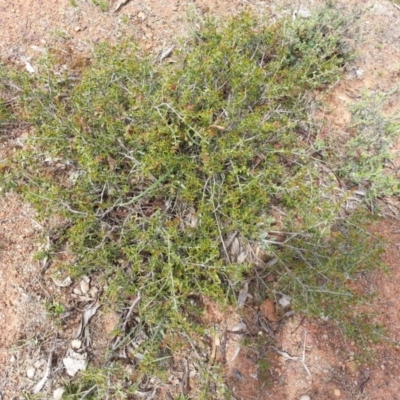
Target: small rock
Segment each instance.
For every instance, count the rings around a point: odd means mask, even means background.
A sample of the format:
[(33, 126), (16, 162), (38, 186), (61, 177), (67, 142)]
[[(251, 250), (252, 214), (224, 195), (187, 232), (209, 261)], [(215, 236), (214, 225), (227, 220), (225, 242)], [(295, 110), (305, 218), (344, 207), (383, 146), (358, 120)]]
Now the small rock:
[(65, 389), (63, 388), (58, 388), (54, 390), (53, 395), (53, 400), (61, 400), (65, 391)]
[(311, 400), (310, 396), (306, 395), (302, 395), (299, 399), (300, 400)]
[(80, 296), (82, 295), (82, 291), (78, 288), (74, 288), (73, 291), (73, 293)]
[(26, 372), (28, 378), (31, 379), (35, 376), (36, 369), (33, 367), (29, 368), (28, 368)]
[(247, 329), (246, 323), (240, 322), (230, 329), (230, 332), (234, 333), (239, 332), (246, 331)]
[(56, 278), (52, 278), (56, 286), (61, 287), (67, 287), (71, 285), (72, 284), (72, 280), (69, 276), (64, 279), (65, 280), (60, 280)]
[(143, 21), (147, 18), (145, 13), (141, 12), (139, 12), (137, 16), (138, 16), (139, 19)]
[(78, 32), (82, 30), (83, 29), (79, 26), (77, 26), (74, 28), (75, 32)]
[(365, 71), (362, 69), (356, 69), (355, 72), (356, 77), (358, 78), (362, 78), (363, 76)]
[(10, 362), (13, 363), (16, 361), (16, 357), (14, 355), (10, 357)]
[(97, 295), (99, 291), (100, 290), (96, 287), (92, 287), (89, 291), (89, 293), (87, 293), (91, 296), (89, 297), (95, 298)]
[(86, 295), (88, 293), (90, 288), (89, 283), (88, 283), (84, 280), (83, 279), (80, 283), (80, 289), (83, 295)]
[(341, 391), (338, 389), (336, 389), (335, 388), (334, 393), (336, 397), (340, 397), (341, 395)]
[(71, 346), (73, 349), (77, 349), (81, 348), (82, 344), (82, 341), (80, 340), (75, 339), (77, 340), (72, 340), (71, 342)]
[(189, 372), (189, 377), (192, 378), (196, 375), (197, 372), (194, 370), (193, 370)]
[(306, 19), (311, 17), (311, 11), (308, 9), (304, 8), (300, 8), (297, 13), (298, 16), (302, 18)]
[(291, 298), (290, 296), (284, 295), (280, 298), (279, 303), (283, 308), (290, 306)]
[(75, 376), (78, 371), (85, 370), (87, 366), (87, 355), (86, 353), (80, 354), (75, 352), (71, 349), (68, 349), (67, 353), (67, 357), (63, 358), (63, 363), (68, 375), (73, 376), (71, 377)]

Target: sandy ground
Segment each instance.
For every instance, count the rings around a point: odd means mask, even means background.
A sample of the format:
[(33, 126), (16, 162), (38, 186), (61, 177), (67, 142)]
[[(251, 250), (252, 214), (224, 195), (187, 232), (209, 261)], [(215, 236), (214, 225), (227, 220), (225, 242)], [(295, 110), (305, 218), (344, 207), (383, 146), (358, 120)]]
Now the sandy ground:
[[(211, 305), (208, 307), (210, 320), (219, 325), (222, 337), (227, 340), (226, 367), (226, 380), (238, 399), (258, 399), (297, 400), (306, 395), (312, 400), (347, 399), (395, 400), (400, 398), (400, 338), (398, 333), (400, 324), (400, 260), (398, 256), (400, 243), (400, 227), (399, 210), (394, 201), (384, 220), (372, 228), (373, 232), (383, 235), (388, 243), (384, 260), (389, 267), (390, 275), (377, 272), (359, 277), (359, 285), (379, 294), (368, 306), (370, 311), (377, 314), (377, 321), (385, 325), (389, 342), (379, 344), (365, 343), (376, 355), (376, 362), (372, 365), (356, 364), (354, 343), (345, 339), (340, 329), (326, 322), (297, 317), (289, 318), (277, 335), (276, 347), (286, 355), (269, 350), (263, 356), (240, 346), (240, 335), (223, 333), (240, 323), (242, 319), (237, 313), (222, 314)], [(202, 14), (231, 15), (248, 8), (259, 14), (265, 13), (277, 17), (292, 13), (293, 6), (283, 1), (206, 0), (189, 2), (182, 0), (166, 1), (158, 0), (131, 1), (114, 12), (120, 2), (114, 2), (108, 12), (103, 12), (89, 0), (76, 2), (65, 0), (16, 0), (12, 2), (0, 0), (0, 57), (3, 62), (25, 67), (29, 63), (34, 69), (36, 60), (49, 45), (61, 49), (69, 54), (89, 56), (94, 43), (104, 40), (115, 41), (127, 36), (135, 38), (144, 50), (157, 54), (174, 44), (176, 35), (183, 36), (188, 33), (193, 25), (189, 18), (195, 12)], [(0, 201), (0, 391), (3, 399), (22, 398), (22, 393), (31, 389), (44, 375), (48, 354), (36, 344), (54, 340), (56, 329), (46, 318), (47, 312), (43, 302), (60, 289), (42, 277), (42, 264), (32, 258), (40, 245), (42, 228), (32, 209), (13, 195), (8, 195)], [(400, 108), (399, 78), (400, 74), (400, 9), (388, 0), (362, 2), (350, 1), (341, 3), (367, 10), (358, 21), (359, 34), (355, 44), (357, 51), (356, 58), (345, 74), (345, 79), (332, 89), (325, 101), (324, 115), (331, 123), (331, 131), (327, 134), (345, 134), (350, 120), (348, 106), (358, 99), (364, 88), (389, 94), (388, 114)], [(9, 137), (0, 136), (0, 164), (19, 143), (19, 138), (23, 131), (15, 129)], [(104, 313), (98, 317), (97, 325), (107, 325), (103, 332), (111, 331), (116, 322), (112, 315)], [(267, 380), (258, 369), (260, 356), (268, 359)], [(299, 6), (311, 10), (322, 1), (303, 1)], [(55, 386), (47, 385), (44, 389), (50, 398)], [(253, 315), (249, 312), (246, 325), (250, 326)]]

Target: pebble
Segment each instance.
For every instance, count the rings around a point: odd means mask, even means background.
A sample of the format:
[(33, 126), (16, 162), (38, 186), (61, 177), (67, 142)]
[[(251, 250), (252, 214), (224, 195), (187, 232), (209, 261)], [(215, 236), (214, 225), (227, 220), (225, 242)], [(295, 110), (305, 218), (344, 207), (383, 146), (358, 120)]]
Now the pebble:
[(306, 395), (302, 395), (299, 399), (300, 400), (311, 400), (310, 396)]
[(336, 389), (335, 388), (334, 393), (336, 397), (340, 397), (341, 395), (341, 391), (338, 389)]
[(80, 290), (82, 293), (82, 294), (86, 295), (89, 291), (90, 288), (89, 283), (88, 283), (84, 280), (83, 279), (80, 283)]
[(145, 16), (147, 15), (142, 12), (139, 12), (137, 16), (138, 16), (139, 19), (143, 21), (148, 17)]
[(306, 19), (311, 17), (311, 11), (308, 9), (304, 8), (300, 8), (297, 13), (299, 17)]
[(26, 372), (28, 378), (32, 379), (35, 375), (36, 369), (32, 367), (30, 368), (28, 368)]
[(53, 393), (53, 399), (56, 400), (61, 400), (65, 391), (65, 389), (63, 388), (57, 388), (59, 389), (55, 389)]
[(73, 349), (77, 349), (81, 348), (82, 344), (81, 340), (79, 340), (75, 339), (77, 340), (72, 340), (71, 342), (71, 346)]

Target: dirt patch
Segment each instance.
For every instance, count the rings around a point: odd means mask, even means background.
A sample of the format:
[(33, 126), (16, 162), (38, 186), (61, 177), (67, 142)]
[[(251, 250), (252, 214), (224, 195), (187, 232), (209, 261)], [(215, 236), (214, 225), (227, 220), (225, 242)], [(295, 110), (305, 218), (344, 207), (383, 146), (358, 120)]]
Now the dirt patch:
[[(43, 298), (37, 292), (38, 281), (37, 277), (40, 272), (38, 263), (32, 259), (32, 255), (37, 249), (37, 236), (41, 229), (39, 225), (35, 220), (33, 211), (27, 204), (22, 204), (15, 195), (7, 195), (0, 200), (0, 291), (1, 295), (0, 306), (1, 331), (0, 338), (0, 360), (2, 367), (0, 371), (0, 389), (3, 394), (9, 390), (14, 394), (20, 394), (32, 383), (26, 375), (26, 371), (24, 363), (27, 355), (26, 348), (43, 333), (43, 326), (47, 325), (46, 316), (46, 311), (43, 305)], [(26, 379), (22, 381), (18, 378), (22, 375)]]

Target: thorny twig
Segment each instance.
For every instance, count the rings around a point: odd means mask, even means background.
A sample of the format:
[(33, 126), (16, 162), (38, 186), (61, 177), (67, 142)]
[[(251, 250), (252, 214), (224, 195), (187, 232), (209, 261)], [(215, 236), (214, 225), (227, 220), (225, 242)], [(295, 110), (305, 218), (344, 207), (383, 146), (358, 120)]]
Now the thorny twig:
[(134, 309), (141, 299), (141, 295), (140, 292), (139, 292), (136, 297), (133, 301), (125, 318), (123, 325), (123, 332), (126, 333), (126, 328), (129, 320), (132, 314)]
[(54, 350), (54, 346), (53, 349), (50, 351), (47, 363), (45, 372), (43, 378), (33, 387), (32, 392), (34, 394), (36, 394), (40, 392), (46, 383), (50, 376), (52, 363), (52, 359)]
[[(222, 245), (226, 256), (229, 263), (231, 263), (231, 259), (230, 259), (228, 251), (223, 238), (219, 219), (217, 214), (215, 205), (214, 200), (214, 194), (212, 191), (211, 196), (211, 198), (213, 206), (213, 210), (215, 217), (219, 234)], [(214, 184), (215, 185), (216, 185), (215, 178), (213, 178)]]
[(280, 350), (274, 346), (270, 347), (276, 351), (276, 352), (287, 360), (300, 361), (302, 364), (308, 375), (311, 377), (311, 374), (305, 362), (305, 350), (306, 344), (305, 346), (306, 341), (306, 337), (307, 333), (305, 329), (304, 332), (303, 351), (302, 357), (295, 356), (291, 356), (289, 353)]

